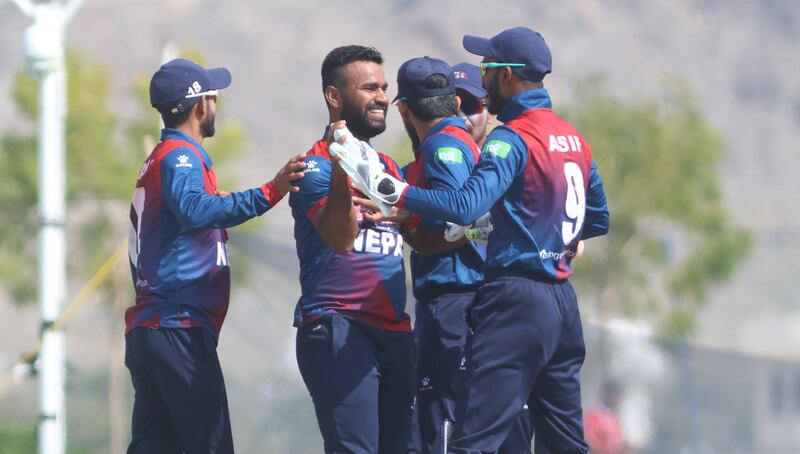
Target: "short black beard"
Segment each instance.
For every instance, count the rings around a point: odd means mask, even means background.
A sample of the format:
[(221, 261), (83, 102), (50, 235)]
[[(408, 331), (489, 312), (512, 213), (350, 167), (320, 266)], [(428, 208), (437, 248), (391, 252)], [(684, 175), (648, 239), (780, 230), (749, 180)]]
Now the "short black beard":
[(369, 104), (364, 110), (350, 101), (347, 97), (343, 97), (343, 104), (341, 114), (342, 119), (346, 121), (347, 128), (352, 132), (354, 136), (362, 140), (368, 140), (380, 134), (386, 129), (385, 116), (383, 121), (372, 121), (368, 119), (368, 110), (378, 107), (382, 108), (386, 111), (387, 106), (383, 106), (373, 103)]
[(490, 114), (497, 115), (506, 101), (502, 96), (500, 88), (499, 77), (499, 71), (495, 70), (493, 76), (489, 80), (487, 89), (488, 95), (488, 109)]
[(416, 130), (410, 120), (403, 119), (403, 123), (408, 136), (411, 141), (412, 149), (415, 153), (417, 151), (421, 143), (420, 139)]
[(204, 120), (200, 123), (201, 133), (204, 138), (214, 137), (215, 133), (215, 115), (209, 111), (208, 112)]

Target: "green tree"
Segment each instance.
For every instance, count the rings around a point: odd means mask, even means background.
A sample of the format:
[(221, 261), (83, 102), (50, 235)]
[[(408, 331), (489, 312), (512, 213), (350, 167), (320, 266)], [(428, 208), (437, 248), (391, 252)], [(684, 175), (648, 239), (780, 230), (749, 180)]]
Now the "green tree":
[(641, 99), (623, 101), (608, 94), (599, 78), (593, 77), (579, 83), (576, 92), (577, 102), (562, 112), (584, 136), (590, 144), (604, 182), (611, 216), (611, 230), (607, 237), (587, 242), (587, 254), (576, 262), (576, 282), (588, 294), (597, 295), (600, 317), (606, 319), (613, 315), (649, 318), (657, 322), (664, 336), (681, 339), (696, 330), (696, 313), (705, 301), (712, 286), (727, 279), (752, 248), (750, 233), (732, 224), (723, 200), (720, 170), (726, 146), (719, 133), (711, 126), (695, 103), (691, 92), (681, 80), (666, 79), (664, 98), (660, 101)]

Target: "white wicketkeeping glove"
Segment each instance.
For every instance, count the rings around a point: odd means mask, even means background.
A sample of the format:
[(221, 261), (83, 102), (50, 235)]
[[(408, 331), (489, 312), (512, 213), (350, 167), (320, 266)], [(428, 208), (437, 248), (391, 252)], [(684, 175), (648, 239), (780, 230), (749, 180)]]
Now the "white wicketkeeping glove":
[[(345, 128), (336, 130), (333, 134), (335, 141), (330, 144), (328, 149), (331, 154), (340, 158), (340, 165), (350, 178), (353, 183), (359, 190), (376, 203), (385, 216), (390, 216), (392, 206), (381, 198), (375, 196), (374, 191), (370, 191), (370, 181), (383, 174), (384, 168), (380, 161), (378, 153), (367, 143), (357, 139)], [(347, 138), (343, 144), (336, 142), (343, 136)]]
[(369, 182), (369, 195), (371, 199), (377, 198), (386, 204), (393, 205), (398, 202), (408, 184), (384, 172), (377, 175), (373, 175)]
[(472, 224), (467, 226), (458, 225), (448, 222), (447, 225), (448, 226), (444, 233), (445, 240), (449, 242), (455, 242), (466, 236), (468, 240), (486, 243), (493, 228), (491, 221), (490, 213), (486, 213)]

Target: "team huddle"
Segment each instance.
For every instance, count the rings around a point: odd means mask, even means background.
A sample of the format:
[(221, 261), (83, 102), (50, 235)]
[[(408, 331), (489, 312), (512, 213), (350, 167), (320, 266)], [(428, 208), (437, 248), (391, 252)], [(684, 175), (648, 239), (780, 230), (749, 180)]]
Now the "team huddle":
[[(530, 453), (532, 442), (537, 453), (585, 453), (579, 374), (586, 353), (576, 296), (569, 281), (572, 263), (586, 239), (605, 234), (610, 226), (606, 198), (589, 145), (571, 125), (554, 113), (543, 80), (551, 70), (550, 49), (538, 32), (518, 26), (488, 38), (464, 36), (464, 49), (483, 58), (479, 66), (463, 63), (454, 66), (427, 56), (409, 60), (398, 69), (396, 97), (390, 102), (381, 53), (374, 48), (353, 45), (334, 48), (321, 63), (322, 89), (330, 120), (307, 152), (293, 156), (271, 181), (251, 190), (228, 193), (217, 189), (211, 158), (201, 144), (213, 135), (217, 93), (232, 82), (227, 68), (206, 69), (180, 58), (162, 65), (151, 80), (150, 98), (164, 121), (161, 140), (142, 166), (132, 201), (129, 251), (137, 303), (126, 311), (126, 359), (135, 392), (130, 453), (230, 453), (233, 448), (226, 393), (215, 345), (228, 307), (230, 284), (225, 230), (267, 212), (288, 193), (300, 266), (301, 293), (294, 313), (297, 363), (312, 400), (326, 453)], [(415, 160), (403, 168), (369, 142), (385, 130), (389, 104), (396, 104), (412, 146)], [(415, 310), (413, 330), (406, 309), (405, 248), (409, 248)], [(488, 132), (495, 118), (500, 124)]]

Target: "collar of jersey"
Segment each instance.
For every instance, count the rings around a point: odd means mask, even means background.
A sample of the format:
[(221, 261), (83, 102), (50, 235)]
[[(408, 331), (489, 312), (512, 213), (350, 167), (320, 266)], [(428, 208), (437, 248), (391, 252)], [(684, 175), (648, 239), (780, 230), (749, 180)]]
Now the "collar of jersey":
[(552, 108), (552, 103), (549, 94), (545, 88), (536, 88), (519, 93), (506, 102), (497, 115), (498, 120), (505, 123), (514, 119), (521, 115), (524, 111), (535, 108)]
[(206, 168), (210, 169), (213, 164), (211, 157), (207, 153), (201, 145), (194, 140), (188, 135), (178, 129), (165, 128), (161, 132), (161, 140), (170, 139), (183, 141), (191, 143), (200, 153), (204, 161)]
[(435, 125), (431, 128), (423, 141), (428, 139), (434, 135), (439, 133), (443, 129), (448, 126), (453, 126), (458, 127), (462, 129), (467, 130), (466, 126), (466, 122), (461, 118), (457, 117), (446, 117), (441, 120)]

